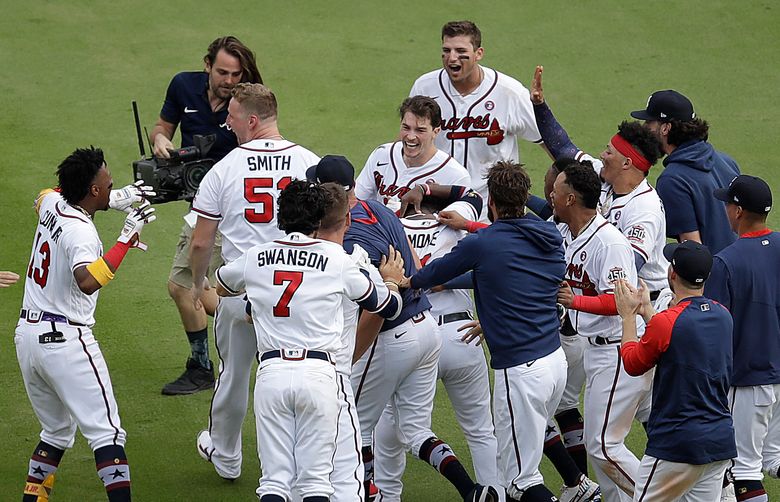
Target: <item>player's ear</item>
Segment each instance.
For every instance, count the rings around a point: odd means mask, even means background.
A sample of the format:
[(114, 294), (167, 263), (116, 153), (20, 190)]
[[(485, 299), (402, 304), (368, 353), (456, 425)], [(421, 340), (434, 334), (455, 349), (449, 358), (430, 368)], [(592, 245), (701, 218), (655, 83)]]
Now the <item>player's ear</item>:
[(480, 61), (482, 58), (484, 54), (484, 49), (483, 47), (479, 47), (479, 48), (475, 50), (475, 61)]

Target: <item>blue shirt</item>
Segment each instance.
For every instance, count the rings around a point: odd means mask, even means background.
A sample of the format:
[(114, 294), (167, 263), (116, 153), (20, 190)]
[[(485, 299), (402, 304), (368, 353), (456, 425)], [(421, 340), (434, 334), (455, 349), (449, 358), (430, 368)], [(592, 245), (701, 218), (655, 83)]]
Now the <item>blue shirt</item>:
[(472, 270), (476, 304), (485, 339), (491, 354), (491, 366), (495, 369), (503, 369), (529, 362), (552, 353), (560, 347), (558, 332), (560, 326), (556, 305), (559, 286), (564, 277), (565, 265), (561, 234), (552, 222), (543, 221), (534, 216), (528, 215), (515, 219), (502, 219), (479, 231), (462, 239), (450, 253), (428, 264), (412, 277), (411, 283), (414, 288), (430, 288)]
[(221, 159), (238, 145), (236, 135), (226, 126), (227, 110), (227, 104), (217, 112), (213, 112), (207, 95), (208, 83), (208, 74), (204, 72), (183, 72), (177, 74), (170, 82), (160, 116), (164, 120), (173, 124), (179, 124), (182, 140), (181, 147), (194, 146), (193, 135), (201, 135), (216, 134), (216, 140), (206, 156), (216, 161)]
[(780, 280), (780, 233), (767, 230), (744, 235), (715, 256), (711, 273), (705, 285), (706, 294), (724, 305), (730, 310), (734, 320), (733, 352), (734, 362), (732, 386), (748, 386), (774, 384), (780, 383)]
[(703, 244), (707, 246), (713, 255), (736, 240), (736, 234), (731, 230), (725, 210), (725, 204), (713, 196), (714, 189), (726, 187), (741, 172), (735, 161), (725, 154), (717, 151), (707, 142), (698, 140), (683, 143), (663, 160), (665, 168), (656, 181), (656, 189), (664, 205), (666, 221), (667, 236), (675, 239), (682, 233), (699, 231)]
[(733, 322), (726, 308), (707, 298), (700, 296), (684, 299), (677, 305), (651, 318), (641, 342), (630, 342), (621, 347), (627, 373), (635, 375), (656, 365), (652, 391), (652, 407), (647, 426), (646, 455), (673, 462), (701, 465), (736, 457), (736, 451), (733, 424), (728, 404), (728, 393), (732, 364), (731, 343)]
[[(400, 253), (404, 260), (405, 276), (410, 277), (417, 271), (412, 253), (403, 226), (397, 216), (389, 209), (377, 201), (360, 201), (350, 209), (351, 224), (344, 238), (344, 249), (351, 254), (356, 243), (368, 253), (373, 265), (378, 268), (382, 257), (387, 255), (390, 244)], [(403, 304), (402, 311), (395, 320), (385, 320), (380, 331), (386, 331), (399, 325), (424, 311), (428, 310), (432, 307), (425, 294), (418, 289), (401, 289)]]

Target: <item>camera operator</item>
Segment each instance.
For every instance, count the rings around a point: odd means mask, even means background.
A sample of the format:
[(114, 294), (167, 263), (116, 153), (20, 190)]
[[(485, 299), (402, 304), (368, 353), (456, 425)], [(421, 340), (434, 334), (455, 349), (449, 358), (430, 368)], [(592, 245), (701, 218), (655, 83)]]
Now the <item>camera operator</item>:
[[(151, 133), (154, 155), (159, 158), (170, 158), (170, 150), (177, 149), (171, 142), (178, 125), (181, 129), (182, 147), (193, 146), (193, 135), (216, 134), (216, 139), (207, 156), (217, 162), (238, 145), (235, 135), (226, 124), (227, 108), (233, 87), (240, 82), (263, 83), (253, 52), (232, 35), (215, 39), (209, 46), (204, 59), (205, 69), (201, 72), (183, 72), (176, 74), (169, 85), (159, 118)], [(168, 290), (178, 309), (192, 352), (182, 376), (162, 387), (162, 394), (168, 395), (189, 394), (213, 388), (215, 379), (213, 366), (208, 354), (207, 313), (213, 315), (218, 300), (214, 290), (207, 291), (202, 300), (206, 309), (195, 310), (191, 298), (192, 274), (189, 261), (190, 246), (195, 217), (189, 213), (182, 228), (168, 282)], [(220, 239), (216, 241), (208, 276), (213, 282), (213, 272), (221, 263)]]

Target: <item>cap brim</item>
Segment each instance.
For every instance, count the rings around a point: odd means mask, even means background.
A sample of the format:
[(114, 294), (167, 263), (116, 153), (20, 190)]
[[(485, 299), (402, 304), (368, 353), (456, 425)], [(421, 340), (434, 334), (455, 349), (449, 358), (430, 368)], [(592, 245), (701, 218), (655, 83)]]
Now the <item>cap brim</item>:
[(729, 202), (731, 199), (728, 194), (728, 189), (726, 188), (717, 188), (713, 190), (713, 194), (715, 198), (724, 202)]
[(631, 117), (641, 120), (660, 120), (660, 118), (650, 114), (645, 110), (637, 110), (630, 113)]
[(307, 181), (318, 183), (316, 172), (318, 166), (314, 164), (314, 166), (309, 167), (306, 172), (306, 175)]
[(675, 251), (680, 245), (680, 243), (669, 243), (664, 246), (663, 250), (663, 254), (667, 261), (671, 262)]

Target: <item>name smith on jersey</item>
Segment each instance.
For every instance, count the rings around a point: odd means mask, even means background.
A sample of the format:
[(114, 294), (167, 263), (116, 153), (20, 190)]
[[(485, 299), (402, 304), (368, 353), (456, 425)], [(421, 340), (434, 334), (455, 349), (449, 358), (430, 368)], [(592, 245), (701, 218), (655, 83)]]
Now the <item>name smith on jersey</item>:
[(271, 248), (262, 251), (258, 253), (257, 260), (258, 267), (269, 265), (286, 265), (303, 266), (320, 270), (324, 272), (328, 262), (329, 258), (318, 253), (300, 249)]

